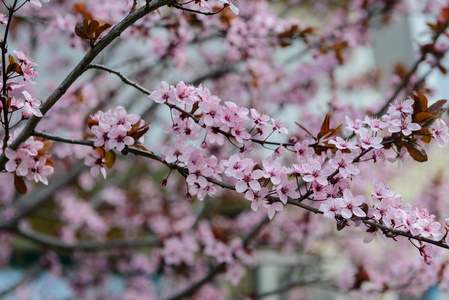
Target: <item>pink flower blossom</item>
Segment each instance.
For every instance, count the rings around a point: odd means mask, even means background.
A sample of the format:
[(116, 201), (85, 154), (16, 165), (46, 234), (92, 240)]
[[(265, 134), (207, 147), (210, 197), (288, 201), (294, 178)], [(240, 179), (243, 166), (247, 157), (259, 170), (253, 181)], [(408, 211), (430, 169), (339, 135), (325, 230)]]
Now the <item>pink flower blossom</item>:
[(163, 103), (167, 102), (170, 97), (170, 87), (167, 82), (163, 81), (161, 85), (158, 90), (152, 92), (148, 97), (149, 98), (153, 100), (157, 103)]
[(289, 197), (294, 199), (299, 197), (299, 193), (295, 191), (298, 187), (298, 184), (294, 181), (287, 181), (287, 182), (280, 184), (276, 189), (278, 195), (283, 204), (286, 204)]
[(398, 132), (402, 132), (405, 136), (412, 134), (412, 131), (417, 131), (421, 129), (420, 125), (416, 123), (412, 123), (411, 115), (409, 115), (404, 119), (393, 119), (389, 128), (389, 132), (394, 133)]
[(33, 180), (33, 178), (35, 182), (39, 182), (39, 181), (45, 184), (45, 185), (49, 185), (48, 184), (47, 176), (51, 175), (53, 172), (53, 167), (46, 165), (46, 161), (47, 159), (46, 157), (42, 157), (33, 165), (35, 166), (31, 167), (27, 175), (27, 179), (29, 180)]
[(343, 193), (343, 198), (338, 198), (335, 200), (339, 203), (341, 210), (341, 215), (346, 219), (350, 219), (353, 215), (360, 217), (366, 217), (366, 213), (359, 207), (364, 203), (365, 203), (365, 200), (363, 195), (356, 196), (354, 197), (352, 193), (349, 189), (345, 189)]
[(14, 172), (19, 176), (26, 176), (31, 168), (35, 165), (33, 158), (25, 151), (15, 151), (7, 147), (5, 150), (6, 157), (10, 160), (5, 164), (5, 169), (9, 172)]
[(30, 114), (32, 114), (38, 117), (42, 117), (43, 116), (39, 108), (40, 104), (41, 105), (40, 101), (35, 98), (34, 98), (26, 91), (22, 91), (22, 93), (25, 97), (24, 111), (25, 111)]
[(413, 109), (412, 105), (414, 104), (414, 100), (410, 99), (407, 99), (403, 101), (397, 101), (391, 104), (390, 105), (388, 109), (387, 114), (391, 115), (393, 117), (397, 117), (401, 116), (401, 113), (405, 113), (409, 114), (413, 113)]
[(133, 145), (135, 141), (132, 137), (128, 136), (127, 137), (127, 132), (124, 127), (121, 125), (111, 129), (108, 134), (108, 136), (109, 140), (106, 142), (105, 146), (105, 150), (107, 151), (115, 148), (119, 151), (121, 151), (127, 146)]
[(87, 166), (91, 167), (90, 172), (93, 177), (97, 177), (101, 170), (101, 172), (105, 180), (106, 178), (106, 168), (105, 170), (106, 162), (104, 156), (100, 154), (100, 153), (97, 149), (93, 149), (90, 155), (85, 158), (84, 163)]
[(438, 120), (435, 120), (431, 129), (432, 138), (433, 136), (437, 141), (438, 145), (442, 148), (448, 145), (449, 139), (448, 127), (444, 121), (440, 119), (436, 119)]
[(31, 7), (34, 9), (38, 10), (42, 7), (42, 3), (40, 2), (49, 2), (49, 0), (29, 0), (30, 2)]
[(342, 177), (346, 178), (352, 175), (356, 175), (360, 173), (360, 170), (351, 162), (354, 158), (354, 154), (348, 154), (340, 152), (342, 151), (337, 151), (337, 152), (334, 158), (332, 158), (329, 162), (329, 166), (335, 170), (338, 170)]
[(270, 203), (267, 201), (265, 201), (264, 207), (268, 209), (268, 216), (270, 220), (272, 220), (276, 212), (279, 212), (283, 210), (284, 206), (281, 202), (274, 202)]
[(320, 204), (319, 210), (323, 212), (324, 213), (324, 217), (333, 219), (337, 213), (338, 214), (339, 214), (341, 210), (340, 203), (333, 198), (328, 198), (326, 201), (326, 202)]

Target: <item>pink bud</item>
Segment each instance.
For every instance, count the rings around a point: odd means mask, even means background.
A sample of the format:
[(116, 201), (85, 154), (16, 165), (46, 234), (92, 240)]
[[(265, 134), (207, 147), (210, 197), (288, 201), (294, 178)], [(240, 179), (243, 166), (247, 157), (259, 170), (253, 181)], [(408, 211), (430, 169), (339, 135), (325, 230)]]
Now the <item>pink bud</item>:
[(165, 187), (167, 184), (167, 179), (163, 179), (165, 180), (162, 180), (161, 185), (163, 187)]
[(191, 201), (193, 198), (191, 194), (189, 193), (186, 194), (186, 199), (189, 201)]
[(204, 140), (201, 144), (201, 148), (205, 149), (206, 147), (207, 149), (207, 144)]
[(24, 111), (22, 113), (22, 119), (24, 120), (28, 120), (32, 115), (31, 113)]

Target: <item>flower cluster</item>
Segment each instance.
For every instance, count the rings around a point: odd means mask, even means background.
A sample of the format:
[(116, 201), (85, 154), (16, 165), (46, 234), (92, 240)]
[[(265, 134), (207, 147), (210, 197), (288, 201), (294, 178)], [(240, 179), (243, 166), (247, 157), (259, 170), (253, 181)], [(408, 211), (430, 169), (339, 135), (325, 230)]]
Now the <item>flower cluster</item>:
[[(140, 127), (140, 117), (135, 114), (127, 114), (125, 108), (119, 106), (115, 108), (114, 112), (109, 111), (104, 113), (100, 111), (92, 117), (93, 123), (92, 121), (91, 131), (96, 137), (94, 143), (95, 147), (104, 147), (107, 152), (115, 148), (119, 151), (121, 151), (127, 146), (133, 145), (135, 142), (133, 138), (129, 134), (135, 124)], [(96, 123), (98, 125), (92, 125)]]
[[(4, 168), (9, 172), (14, 173), (18, 176), (25, 177), (29, 180), (33, 180), (36, 182), (41, 182), (48, 186), (48, 181), (47, 177), (53, 173), (53, 163), (46, 155), (44, 151), (47, 146), (42, 141), (33, 139), (35, 137), (30, 137), (15, 150), (8, 147), (5, 150), (5, 154), (8, 160)], [(12, 142), (13, 138), (9, 141)]]
[[(449, 140), (448, 129), (444, 121), (437, 119), (435, 112), (439, 111), (437, 104), (430, 108), (414, 105), (416, 99), (408, 99), (391, 104), (386, 114), (379, 118), (364, 117), (364, 120), (346, 118), (346, 132), (352, 134), (353, 139), (347, 140), (339, 136), (332, 138), (339, 130), (329, 129), (328, 125), (323, 124), (323, 130), (315, 138), (315, 143), (308, 140), (280, 145), (274, 153), (259, 163), (248, 157), (247, 152), (254, 142), (263, 144), (268, 136), (275, 131), (287, 134), (287, 130), (275, 120), (253, 109), (250, 111), (231, 102), (227, 102), (223, 105), (218, 97), (211, 94), (209, 90), (201, 86), (197, 88), (180, 82), (175, 87), (163, 82), (159, 89), (148, 97), (158, 103), (165, 103), (174, 111), (171, 126), (168, 131), (177, 137), (174, 146), (166, 146), (161, 149), (167, 163), (182, 164), (188, 168), (189, 174), (186, 179), (191, 195), (197, 195), (201, 199), (208, 194), (213, 196), (215, 189), (210, 180), (221, 181), (221, 172), (233, 179), (235, 190), (251, 202), (251, 208), (255, 211), (262, 207), (267, 209), (270, 220), (290, 199), (293, 201), (311, 199), (324, 201), (319, 208), (326, 217), (347, 220), (368, 220), (418, 236), (431, 237), (437, 240), (442, 237), (441, 224), (435, 221), (433, 216), (412, 208), (402, 203), (399, 196), (392, 192), (386, 195), (374, 197), (372, 206), (365, 196), (354, 196), (350, 189), (352, 182), (358, 180), (360, 159), (371, 160), (381, 165), (385, 164), (387, 151), (394, 145), (399, 149), (404, 146), (413, 158), (420, 160), (420, 156), (409, 148), (421, 149), (415, 136), (433, 136), (442, 148)], [(223, 144), (225, 138), (234, 139), (236, 143), (245, 144), (240, 148), (240, 153), (218, 162), (215, 156), (206, 157), (206, 153), (185, 142), (199, 139), (200, 128), (205, 128), (205, 137), (200, 147), (205, 149), (212, 143)], [(295, 153), (295, 162), (288, 166), (283, 165), (275, 160), (287, 153)], [(418, 116), (419, 109), (428, 111), (429, 118), (423, 119)], [(377, 183), (376, 188), (382, 190), (389, 190)], [(370, 228), (368, 231), (373, 234), (381, 232)]]

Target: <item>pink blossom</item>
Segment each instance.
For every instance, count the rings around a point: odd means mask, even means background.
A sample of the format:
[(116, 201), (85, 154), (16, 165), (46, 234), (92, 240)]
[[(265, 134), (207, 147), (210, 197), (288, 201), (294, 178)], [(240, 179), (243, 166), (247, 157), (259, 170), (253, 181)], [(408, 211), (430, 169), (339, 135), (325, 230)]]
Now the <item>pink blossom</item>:
[(15, 171), (18, 176), (26, 176), (31, 168), (35, 165), (33, 158), (25, 151), (15, 151), (10, 148), (6, 148), (5, 151), (6, 156), (9, 160), (5, 165), (5, 169), (9, 172), (13, 172)]
[(360, 170), (351, 162), (354, 158), (354, 154), (348, 154), (340, 152), (342, 151), (337, 151), (337, 152), (334, 158), (332, 158), (329, 162), (329, 166), (335, 170), (338, 170), (342, 177), (346, 178), (352, 175), (356, 175), (360, 173)]
[(370, 126), (371, 130), (375, 132), (380, 131), (388, 127), (389, 125), (389, 124), (381, 120), (381, 119), (365, 116), (364, 122), (362, 123), (368, 124), (366, 125)]
[(46, 157), (42, 157), (33, 165), (35, 166), (31, 167), (27, 175), (27, 179), (30, 180), (34, 179), (35, 182), (39, 182), (39, 181), (45, 184), (45, 185), (49, 185), (48, 184), (47, 176), (51, 175), (53, 172), (53, 167), (46, 165), (46, 161), (47, 159)]
[(93, 149), (90, 155), (85, 158), (84, 163), (87, 166), (91, 167), (90, 174), (95, 177), (101, 172), (104, 178), (106, 179), (106, 168), (105, 170), (106, 163), (105, 159), (103, 155), (101, 155), (99, 151), (95, 149)]
[(365, 200), (363, 195), (356, 196), (354, 197), (352, 193), (349, 189), (345, 189), (343, 193), (343, 198), (338, 198), (335, 200), (339, 203), (341, 210), (341, 215), (346, 219), (350, 219), (353, 215), (360, 217), (366, 217), (366, 213), (359, 207), (364, 203), (365, 203)]
[(158, 90), (152, 92), (148, 97), (149, 98), (153, 100), (157, 103), (166, 103), (170, 97), (170, 87), (167, 82), (163, 81), (161, 85)]
[(435, 120), (431, 129), (432, 138), (433, 136), (437, 141), (438, 145), (442, 148), (446, 146), (449, 141), (449, 134), (448, 132), (449, 130), (446, 124), (443, 120), (439, 119)]
[(366, 128), (362, 128), (359, 132), (358, 134), (358, 138), (360, 145), (363, 149), (371, 149), (369, 148), (379, 149), (383, 148), (382, 142), (382, 138), (380, 137), (375, 137), (371, 136), (369, 132)]
[(265, 201), (264, 207), (268, 209), (268, 216), (270, 220), (272, 220), (276, 212), (279, 212), (283, 210), (284, 206), (281, 202), (273, 202), (271, 203), (267, 201)]
[(237, 15), (239, 14), (239, 9), (235, 6), (236, 0), (219, 0), (219, 3), (224, 5), (224, 7), (229, 7), (234, 14)]
[(363, 127), (363, 123), (361, 120), (357, 119), (354, 121), (347, 116), (346, 115), (345, 120), (346, 125), (345, 128), (346, 132), (350, 132), (359, 133), (360, 131)]
[(261, 189), (257, 191), (249, 190), (245, 193), (245, 198), (250, 201), (251, 201), (251, 209), (256, 212), (263, 204), (266, 196), (267, 196), (268, 192), (268, 188), (264, 187), (261, 188)]
[(183, 142), (178, 142), (173, 146), (164, 146), (161, 148), (161, 152), (165, 157), (166, 162), (169, 163), (173, 163), (177, 161), (184, 162), (185, 164), (188, 160), (192, 152), (196, 149), (190, 146), (186, 146)]
[(347, 141), (339, 137), (336, 137), (336, 140), (331, 140), (330, 139), (329, 144), (333, 144), (335, 145), (337, 149), (342, 149), (340, 150), (347, 149), (354, 150), (360, 148), (355, 144), (357, 143), (353, 142)]
[(127, 132), (124, 127), (121, 125), (111, 129), (108, 134), (108, 136), (109, 140), (106, 142), (105, 146), (105, 150), (108, 151), (108, 150), (116, 148), (118, 151), (122, 151), (125, 147), (125, 146), (129, 146), (134, 144), (134, 140), (131, 136), (127, 136)]
[(29, 0), (30, 2), (31, 7), (34, 9), (38, 10), (42, 7), (42, 3), (40, 2), (48, 2), (51, 0)]
[(299, 197), (299, 193), (295, 191), (298, 189), (298, 184), (294, 181), (287, 181), (287, 182), (280, 184), (276, 189), (278, 195), (280, 200), (285, 204), (287, 203), (288, 197), (292, 198), (294, 199)]
[(140, 119), (138, 115), (134, 114), (127, 114), (125, 109), (121, 106), (117, 106), (112, 114), (107, 112), (104, 116), (104, 120), (109, 124), (113, 126), (118, 126), (122, 125), (125, 130), (126, 131), (130, 131), (132, 127), (132, 125), (136, 124)]
[(414, 104), (414, 100), (410, 99), (407, 99), (403, 101), (397, 101), (391, 104), (390, 105), (388, 109), (387, 114), (391, 115), (393, 117), (397, 117), (401, 116), (401, 113), (405, 113), (409, 114), (413, 113), (413, 109), (412, 105)]
[(101, 147), (107, 143), (111, 139), (108, 135), (111, 129), (111, 125), (108, 124), (102, 121), (100, 121), (98, 125), (94, 126), (92, 126), (91, 130), (92, 132), (97, 138), (94, 142), (95, 147)]
[(288, 134), (288, 130), (287, 129), (280, 121), (272, 119), (271, 121), (273, 128), (273, 130), (275, 130), (280, 133), (283, 133)]
[(234, 173), (234, 177), (238, 179), (238, 180), (235, 186), (237, 192), (242, 193), (246, 191), (249, 188), (256, 191), (261, 189), (260, 182), (259, 184), (258, 179), (262, 178), (264, 174), (263, 171), (259, 170), (254, 170), (254, 171), (248, 168), (243, 171), (244, 172)]
[(421, 129), (420, 125), (416, 123), (412, 123), (411, 115), (409, 115), (404, 119), (393, 119), (389, 128), (389, 132), (394, 133), (398, 132), (402, 132), (405, 136), (412, 134), (412, 131), (417, 131)]
[(42, 117), (43, 116), (39, 108), (40, 104), (41, 104), (40, 101), (35, 98), (34, 98), (26, 91), (22, 91), (22, 93), (25, 97), (25, 101), (24, 110), (25, 111), (38, 117)]
[(340, 203), (333, 198), (328, 198), (326, 201), (326, 202), (320, 204), (319, 210), (323, 212), (324, 213), (324, 217), (333, 219), (337, 213), (338, 214), (339, 214), (341, 210)]
[[(193, 154), (189, 159), (188, 167), (189, 169), (189, 174), (186, 179), (186, 180), (189, 185), (193, 185), (197, 182), (199, 186), (203, 188), (207, 186), (207, 181), (206, 177), (211, 177), (214, 173), (212, 168), (208, 167), (206, 164), (206, 162), (202, 156), (198, 155), (196, 156), (200, 156), (198, 158), (194, 158)], [(192, 159), (197, 159), (196, 161), (192, 161)]]
[(315, 181), (324, 186), (328, 185), (327, 175), (328, 177), (332, 172), (333, 171), (327, 169), (323, 169), (320, 161), (316, 159), (311, 159), (306, 163), (302, 163), (301, 167), (306, 175), (302, 178), (306, 182), (313, 182)]

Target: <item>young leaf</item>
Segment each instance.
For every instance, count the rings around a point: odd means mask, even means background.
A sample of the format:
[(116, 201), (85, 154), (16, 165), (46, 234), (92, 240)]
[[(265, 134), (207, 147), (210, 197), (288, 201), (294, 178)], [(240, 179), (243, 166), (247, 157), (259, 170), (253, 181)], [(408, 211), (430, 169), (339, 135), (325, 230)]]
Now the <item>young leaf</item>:
[(410, 155), (413, 159), (419, 162), (424, 162), (428, 160), (428, 158), (424, 148), (419, 145), (415, 143), (409, 142), (400, 142), (399, 145), (405, 147)]
[(25, 183), (22, 177), (18, 176), (19, 175), (14, 174), (14, 186), (17, 191), (19, 194), (23, 195), (27, 193), (27, 188)]
[(106, 164), (107, 168), (112, 168), (115, 163), (116, 159), (116, 153), (114, 151), (110, 150), (106, 152), (105, 157)]
[(311, 133), (305, 128), (301, 125), (299, 123), (295, 122), (296, 126), (297, 125), (308, 134), (310, 134), (308, 135), (316, 141), (317, 140), (312, 133)]

